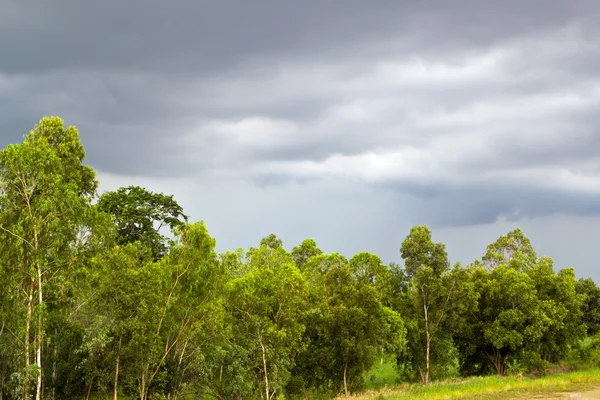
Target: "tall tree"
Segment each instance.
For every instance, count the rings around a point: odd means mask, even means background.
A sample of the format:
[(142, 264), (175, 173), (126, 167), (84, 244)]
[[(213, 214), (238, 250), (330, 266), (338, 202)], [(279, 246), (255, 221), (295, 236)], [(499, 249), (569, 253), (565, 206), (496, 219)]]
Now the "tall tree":
[(273, 250), (277, 249), (282, 247), (282, 240), (278, 238), (275, 234), (271, 233), (266, 237), (261, 240), (260, 245), (262, 246), (264, 245), (268, 247)]
[(272, 245), (275, 241), (264, 241), (259, 248), (250, 250), (248, 254), (249, 266), (247, 274), (228, 283), (229, 298), (228, 305), (234, 319), (234, 334), (236, 346), (246, 349), (245, 369), (239, 373), (247, 376), (246, 381), (253, 381), (253, 391), (250, 395), (268, 400), (277, 395), (282, 394), (288, 381), (297, 356), (303, 349), (302, 339), (305, 328), (303, 314), (305, 306), (306, 282), (293, 263), (291, 256), (278, 244)]
[(313, 257), (322, 254), (322, 250), (317, 247), (316, 242), (312, 239), (305, 239), (300, 245), (296, 246), (292, 249), (292, 257), (297, 267), (301, 270), (303, 270), (307, 262)]
[(486, 252), (482, 258), (481, 263), (484, 267), (490, 270), (502, 264), (510, 264), (523, 270), (535, 265), (537, 261), (537, 256), (529, 240), (521, 229), (518, 228), (511, 231), (506, 235), (501, 236), (493, 243), (487, 246)]
[(541, 257), (536, 264), (526, 271), (535, 286), (541, 311), (551, 320), (541, 339), (539, 352), (541, 361), (538, 368), (544, 368), (546, 363), (550, 362), (555, 363), (565, 358), (571, 348), (575, 346), (585, 337), (586, 326), (580, 322), (583, 315), (582, 308), (584, 296), (577, 294), (575, 274), (572, 268), (561, 270), (555, 273), (553, 260), (548, 257)]
[(97, 206), (101, 211), (111, 214), (114, 218), (118, 235), (118, 244), (123, 245), (137, 241), (141, 242), (151, 250), (154, 258), (158, 259), (164, 255), (167, 245), (167, 237), (160, 232), (163, 227), (168, 227), (172, 230), (183, 225), (187, 221), (187, 217), (178, 203), (174, 200), (172, 195), (167, 195), (160, 193), (154, 193), (138, 186), (127, 186), (112, 192), (105, 192), (100, 196)]
[(582, 303), (582, 321), (585, 325), (587, 329), (587, 336), (593, 336), (600, 331), (600, 289), (590, 277), (586, 279), (579, 279), (576, 283), (576, 289), (577, 293), (583, 296)]
[(473, 266), (469, 270), (470, 278), (478, 292), (478, 305), (476, 311), (470, 314), (472, 322), (462, 327), (465, 329), (455, 335), (455, 340), (459, 347), (462, 360), (463, 371), (469, 374), (482, 374), (493, 372), (504, 376), (512, 364), (519, 363), (537, 364), (540, 359), (540, 345), (551, 323), (543, 303), (539, 300), (533, 279), (515, 267), (503, 264), (489, 271), (480, 265)]
[(307, 350), (299, 355), (293, 384), (296, 391), (305, 392), (308, 387), (320, 388), (321, 390), (332, 389), (335, 395), (343, 391), (347, 396), (358, 382), (365, 371), (372, 366), (384, 342), (387, 349), (393, 352), (404, 350), (406, 334), (403, 321), (398, 313), (382, 305), (377, 288), (366, 271), (377, 271), (369, 268), (381, 264), (377, 257), (363, 253), (357, 256), (351, 266), (345, 257), (335, 253), (326, 255), (318, 255), (311, 258), (305, 267), (304, 274), (310, 285), (309, 301), (310, 307), (306, 310), (307, 326), (304, 340), (308, 345)]
[[(445, 246), (441, 243), (434, 243), (431, 236), (431, 232), (427, 226), (413, 226), (410, 232), (403, 242), (400, 251), (405, 263), (406, 275), (411, 279), (405, 295), (406, 299), (405, 307), (412, 318), (407, 324), (409, 335), (409, 351), (398, 360), (405, 363), (409, 362), (419, 373), (421, 383), (429, 384), (431, 370), (432, 358), (439, 358), (441, 354), (447, 347), (451, 333), (449, 325), (453, 319), (453, 309), (459, 305), (460, 291), (463, 287), (459, 282), (460, 272), (458, 267), (451, 274)], [(432, 348), (435, 352), (432, 357)]]
[(23, 399), (28, 399), (30, 394), (30, 377), (35, 376), (36, 387), (35, 394), (37, 400), (42, 399), (42, 350), (45, 338), (45, 289), (48, 282), (58, 279), (65, 270), (74, 264), (73, 252), (77, 242), (77, 237), (89, 214), (91, 200), (97, 188), (94, 171), (83, 163), (85, 152), (75, 127), (65, 127), (62, 119), (55, 117), (46, 117), (25, 137), (23, 143), (10, 145), (0, 152), (0, 183), (2, 193), (0, 197), (0, 246), (5, 265), (10, 265), (12, 278), (17, 287), (23, 312), (24, 331), (22, 339), (23, 347)]

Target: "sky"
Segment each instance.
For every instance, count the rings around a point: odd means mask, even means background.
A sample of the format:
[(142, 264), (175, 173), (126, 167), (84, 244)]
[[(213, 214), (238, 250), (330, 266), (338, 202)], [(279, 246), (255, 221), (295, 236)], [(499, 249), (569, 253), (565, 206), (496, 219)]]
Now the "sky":
[(501, 1), (447, 0), (355, 0), (255, 1), (147, 0), (81, 2), (70, 0), (46, 2), (0, 0), (0, 146), (18, 142), (45, 115), (57, 115), (79, 128), (89, 164), (96, 169), (102, 191), (135, 184), (174, 196), (193, 221), (205, 221), (220, 250), (256, 246), (262, 237), (274, 232), (288, 249), (311, 237), (325, 251), (352, 255), (364, 250), (378, 254), (386, 262), (400, 262), (399, 247), (413, 224), (428, 224), (435, 240), (445, 242), (451, 260), (467, 264), (483, 254), (487, 245), (514, 228), (521, 227), (539, 254), (553, 257), (556, 269), (573, 267), (579, 277), (592, 277), (600, 283), (600, 123), (600, 1), (514, 0)]

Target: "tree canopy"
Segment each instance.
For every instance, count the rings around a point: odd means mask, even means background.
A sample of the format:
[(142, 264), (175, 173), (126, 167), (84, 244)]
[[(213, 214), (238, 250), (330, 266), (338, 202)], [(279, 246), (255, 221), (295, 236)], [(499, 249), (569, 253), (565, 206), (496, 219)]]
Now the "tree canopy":
[(557, 269), (551, 257), (539, 257), (523, 231), (515, 229), (488, 245), (481, 258), (468, 265), (453, 264), (444, 244), (433, 240), (432, 230), (427, 225), (414, 225), (399, 245), (398, 264), (364, 251), (350, 256), (322, 251), (313, 239), (306, 239), (289, 250), (274, 233), (260, 240), (257, 247), (217, 252), (216, 242), (203, 221), (190, 222), (174, 197), (132, 185), (98, 195), (94, 169), (84, 164), (85, 152), (76, 127), (67, 127), (59, 117), (45, 117), (20, 142), (0, 150), (0, 396), (5, 400), (93, 398), (184, 399), (321, 399), (358, 392), (368, 384), (369, 370), (385, 360), (394, 363), (397, 380), (426, 383), (447, 377), (525, 372), (544, 373), (550, 365), (579, 360), (600, 360), (600, 290), (591, 279), (577, 279), (572, 268)]

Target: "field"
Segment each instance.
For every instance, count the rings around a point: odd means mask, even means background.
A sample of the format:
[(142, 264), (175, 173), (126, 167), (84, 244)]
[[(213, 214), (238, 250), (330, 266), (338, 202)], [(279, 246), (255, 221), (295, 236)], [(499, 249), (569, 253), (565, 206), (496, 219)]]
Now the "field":
[(400, 400), (417, 398), (434, 400), (469, 399), (497, 399), (532, 398), (541, 400), (546, 399), (564, 399), (568, 398), (589, 399), (600, 399), (600, 369), (582, 371), (557, 374), (539, 378), (499, 377), (479, 377), (435, 383), (427, 386), (405, 384), (392, 386), (376, 391), (369, 391), (350, 397), (355, 400)]

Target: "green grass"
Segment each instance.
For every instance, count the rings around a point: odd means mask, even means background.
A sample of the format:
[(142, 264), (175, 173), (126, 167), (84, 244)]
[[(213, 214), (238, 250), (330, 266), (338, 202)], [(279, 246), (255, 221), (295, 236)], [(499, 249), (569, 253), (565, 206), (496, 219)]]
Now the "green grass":
[(490, 377), (477, 377), (449, 382), (434, 383), (427, 386), (417, 385), (397, 385), (393, 388), (368, 392), (354, 397), (354, 399), (401, 400), (415, 398), (433, 400), (470, 399), (502, 399), (527, 398), (559, 395), (566, 392), (585, 391), (596, 389), (600, 389), (600, 369), (558, 374), (535, 379), (527, 378), (488, 376)]
[(396, 386), (397, 375), (394, 366), (394, 360), (385, 358), (382, 363), (378, 362), (364, 375), (365, 385), (365, 389), (370, 390), (377, 390), (386, 387), (392, 387)]

